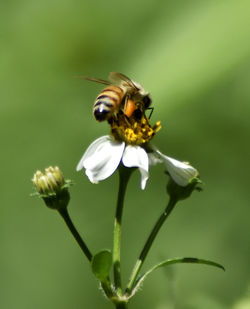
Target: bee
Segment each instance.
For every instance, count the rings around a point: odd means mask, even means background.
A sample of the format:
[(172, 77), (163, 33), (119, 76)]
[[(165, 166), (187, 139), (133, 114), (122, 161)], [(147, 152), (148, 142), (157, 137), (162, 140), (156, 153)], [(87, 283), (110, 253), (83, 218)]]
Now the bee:
[(151, 103), (151, 99), (149, 93), (138, 83), (133, 81), (122, 73), (112, 72), (109, 75), (109, 81), (104, 80), (85, 76), (80, 76), (80, 78), (99, 83), (107, 85), (101, 92), (97, 97), (94, 103), (93, 110), (93, 114), (96, 120), (101, 122), (105, 120), (109, 121), (115, 118), (117, 113), (122, 111), (129, 119), (134, 113), (134, 117), (140, 119), (144, 114), (147, 109), (153, 109), (150, 107)]

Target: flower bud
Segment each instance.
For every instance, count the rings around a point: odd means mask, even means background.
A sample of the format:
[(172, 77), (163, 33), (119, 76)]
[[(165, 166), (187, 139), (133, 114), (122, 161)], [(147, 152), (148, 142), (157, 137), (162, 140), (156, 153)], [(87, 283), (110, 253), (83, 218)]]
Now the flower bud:
[(60, 210), (58, 209), (66, 208), (69, 202), (70, 198), (68, 187), (71, 183), (70, 181), (65, 181), (63, 175), (61, 171), (58, 167), (53, 167), (49, 166), (51, 167), (46, 168), (44, 173), (38, 170), (34, 175), (32, 181), (36, 188), (38, 194), (44, 201), (46, 205), (50, 208)]
[(194, 190), (200, 191), (203, 189), (197, 185), (202, 184), (202, 183), (200, 179), (196, 177), (192, 178), (186, 186), (181, 186), (176, 183), (170, 176), (169, 179), (167, 186), (167, 192), (172, 199), (176, 201), (183, 200), (187, 198), (191, 195)]

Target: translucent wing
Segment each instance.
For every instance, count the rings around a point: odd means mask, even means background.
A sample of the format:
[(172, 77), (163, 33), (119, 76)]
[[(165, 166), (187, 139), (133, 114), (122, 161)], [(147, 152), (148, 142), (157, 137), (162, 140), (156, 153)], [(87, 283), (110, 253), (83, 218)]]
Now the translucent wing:
[(117, 84), (120, 84), (121, 82), (125, 82), (126, 85), (137, 90), (139, 89), (135, 86), (135, 85), (132, 80), (123, 74), (122, 73), (114, 72), (110, 72), (109, 77), (109, 79), (113, 82)]
[(111, 82), (104, 80), (96, 78), (89, 77), (87, 76), (78, 76), (79, 78), (95, 82), (107, 85), (111, 85)]

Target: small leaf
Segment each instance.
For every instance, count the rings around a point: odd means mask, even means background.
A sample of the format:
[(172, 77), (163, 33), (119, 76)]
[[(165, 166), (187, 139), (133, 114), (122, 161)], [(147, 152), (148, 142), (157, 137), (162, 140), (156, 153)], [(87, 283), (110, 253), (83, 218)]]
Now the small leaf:
[(166, 260), (156, 265), (152, 268), (152, 270), (161, 267), (168, 265), (179, 263), (188, 263), (203, 264), (212, 266), (220, 268), (224, 270), (225, 272), (225, 268), (221, 265), (215, 262), (207, 260), (191, 257), (185, 257), (183, 258), (179, 258)]
[(101, 281), (103, 282), (107, 281), (112, 263), (112, 259), (111, 252), (108, 250), (102, 250), (93, 256), (91, 263), (92, 271), (97, 278)]
[(173, 264), (182, 263), (186, 263), (203, 264), (213, 266), (221, 269), (225, 271), (225, 268), (221, 265), (215, 262), (208, 260), (201, 259), (192, 257), (183, 257), (185, 258), (181, 258), (169, 259), (164, 261), (158, 264), (153, 267), (143, 275), (137, 279), (136, 283), (130, 295), (131, 298), (137, 291), (141, 286), (148, 275), (158, 268)]

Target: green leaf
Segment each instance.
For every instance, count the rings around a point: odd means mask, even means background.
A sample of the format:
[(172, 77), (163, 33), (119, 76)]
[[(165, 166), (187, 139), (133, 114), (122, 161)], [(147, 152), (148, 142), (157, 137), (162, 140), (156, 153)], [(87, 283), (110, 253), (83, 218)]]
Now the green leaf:
[(155, 269), (164, 266), (172, 264), (181, 263), (188, 263), (203, 264), (213, 266), (221, 269), (225, 271), (225, 269), (222, 265), (212, 261), (208, 260), (191, 257), (183, 257), (185, 258), (180, 258), (170, 259), (162, 262), (158, 264), (153, 267)]
[(183, 257), (185, 258), (181, 258), (169, 259), (164, 261), (158, 264), (157, 264), (148, 271), (145, 274), (138, 278), (132, 291), (130, 297), (132, 297), (137, 291), (140, 288), (147, 276), (155, 270), (161, 267), (167, 266), (173, 264), (182, 263), (186, 263), (203, 264), (213, 266), (221, 269), (225, 271), (225, 269), (222, 265), (212, 261), (208, 260), (201, 259), (192, 257)]
[(110, 270), (112, 263), (112, 259), (111, 252), (108, 250), (102, 250), (93, 256), (91, 263), (91, 265), (92, 271), (97, 278), (102, 282), (106, 282), (108, 279)]

